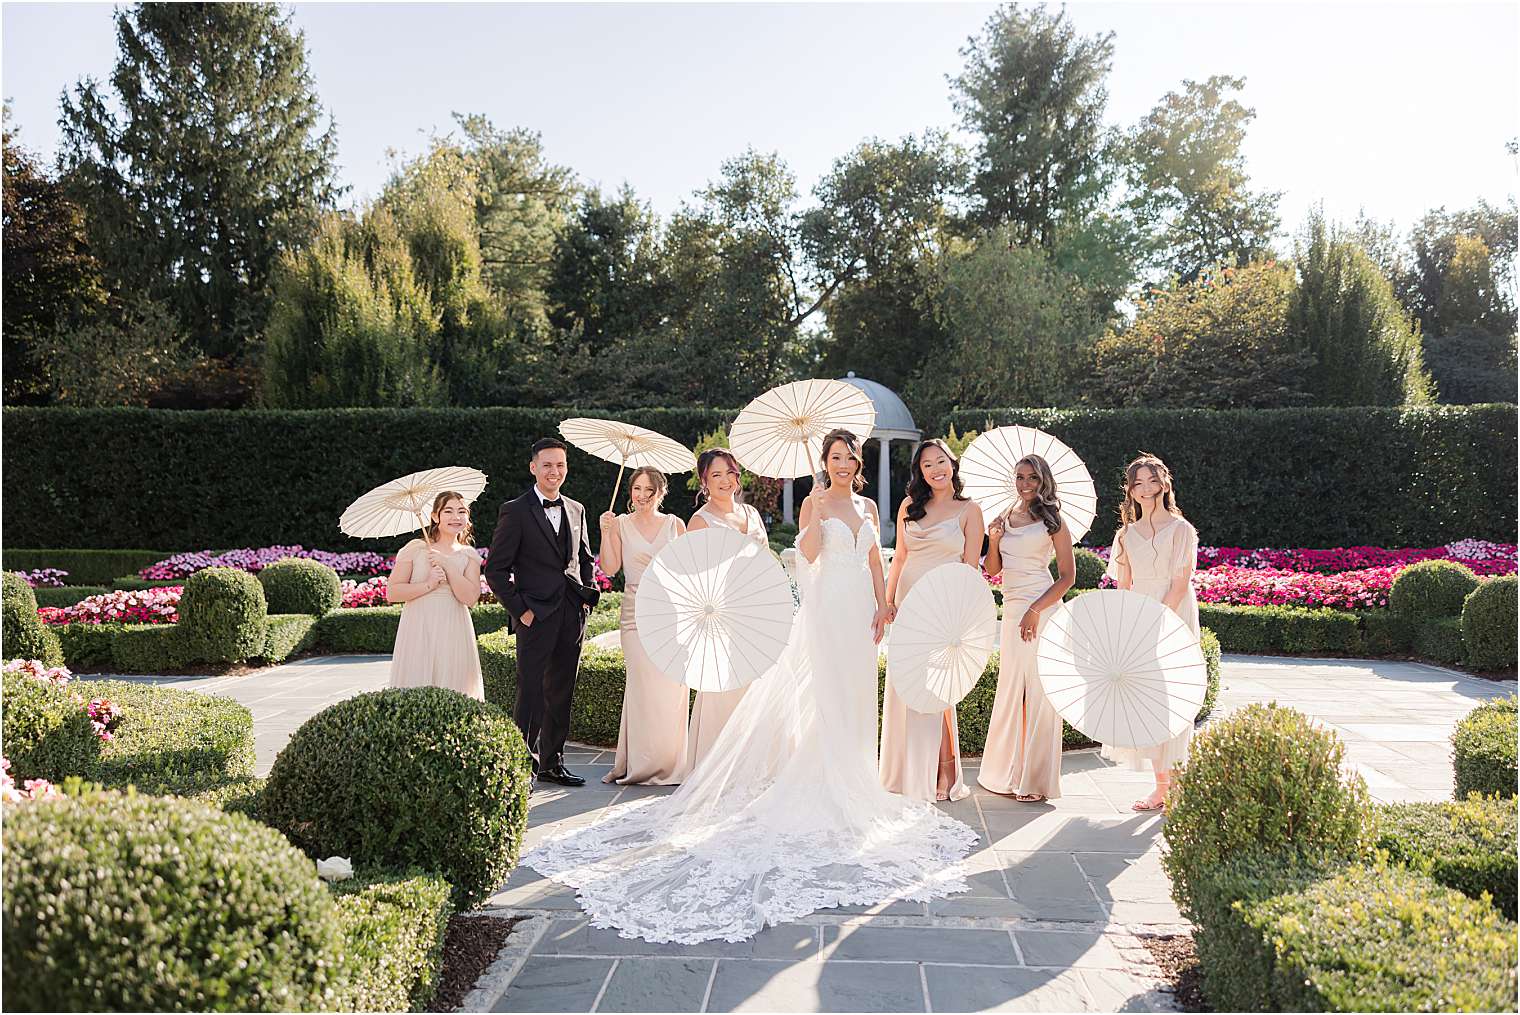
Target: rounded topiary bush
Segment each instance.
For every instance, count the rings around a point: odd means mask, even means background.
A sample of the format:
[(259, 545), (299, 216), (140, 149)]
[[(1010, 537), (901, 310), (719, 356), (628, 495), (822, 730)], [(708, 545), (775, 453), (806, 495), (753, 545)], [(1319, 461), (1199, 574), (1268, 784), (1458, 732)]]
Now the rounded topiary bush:
[(266, 567), (258, 573), (258, 580), (263, 589), (269, 614), (306, 614), (322, 616), (339, 607), (342, 600), (341, 581), (334, 569), (317, 561), (298, 558), (285, 558)]
[(61, 644), (56, 634), (43, 624), (37, 613), (38, 604), (32, 589), (19, 575), (5, 571), (0, 579), (0, 649), (6, 659), (37, 659), (50, 666), (61, 666), (64, 662)]
[(16, 672), (4, 672), (0, 696), (0, 752), (13, 763), (11, 774), (18, 784), (27, 779), (42, 778), (57, 782), (71, 775), (84, 775), (90, 771), (98, 759), (101, 741), (94, 731), (83, 701), (68, 688)]
[[(1096, 589), (1106, 572), (1107, 564), (1097, 553), (1082, 547), (1074, 547), (1075, 576), (1074, 589)], [(1059, 571), (1056, 563), (1053, 559), (1049, 566), (1052, 577), (1058, 577)]]
[(1515, 574), (1487, 579), (1468, 595), (1463, 605), (1461, 615), (1462, 632), (1469, 665), (1478, 670), (1512, 670), (1517, 666), (1517, 624), (1520, 620), (1517, 610), (1517, 591), (1520, 581)]
[(1373, 831), (1372, 809), (1362, 777), (1341, 778), (1344, 747), (1337, 737), (1295, 710), (1256, 702), (1201, 730), (1192, 740), (1187, 760), (1173, 785), (1163, 832), (1170, 848), (1162, 861), (1172, 881), (1174, 897), (1186, 915), (1192, 903), (1191, 878), (1235, 857), (1257, 850), (1307, 858), (1360, 856), (1370, 849)]
[(1460, 616), (1466, 597), (1478, 586), (1478, 579), (1466, 565), (1447, 560), (1427, 560), (1406, 567), (1395, 576), (1389, 595), (1389, 607), (1394, 613), (1410, 618), (1424, 620)]
[(333, 898), (315, 874), (314, 864), (276, 831), (250, 819), (190, 800), (107, 792), (7, 806), (5, 818), (3, 981), (7, 1011), (278, 1011), (331, 1009), (342, 995), (345, 940)]
[(253, 575), (239, 570), (217, 567), (199, 571), (186, 580), (179, 606), (179, 629), (186, 654), (190, 659), (203, 662), (239, 662), (260, 654), (265, 644), (267, 606), (262, 586)]
[(442, 873), (454, 886), (461, 904), (475, 903), (500, 884), (515, 865), (526, 822), (531, 776), (530, 757), (517, 727), (505, 711), (455, 692), (438, 688), (404, 688), (361, 694), (329, 707), (304, 723), (277, 757), (260, 800), (260, 816), (313, 856), (343, 855), (360, 864), (400, 868), (416, 866)]
[(1517, 796), (1517, 697), (1512, 696), (1488, 702), (1475, 708), (1458, 723), (1451, 737), (1453, 746), (1454, 798), (1464, 801), (1472, 791), (1486, 795), (1496, 794), (1508, 798)]

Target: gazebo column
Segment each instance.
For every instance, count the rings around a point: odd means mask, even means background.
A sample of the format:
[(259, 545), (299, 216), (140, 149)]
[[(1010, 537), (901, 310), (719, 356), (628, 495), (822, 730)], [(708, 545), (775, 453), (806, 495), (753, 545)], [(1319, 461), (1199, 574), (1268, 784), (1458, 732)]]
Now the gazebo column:
[(786, 479), (783, 484), (782, 499), (782, 520), (784, 524), (794, 524), (794, 492), (792, 479)]
[(891, 546), (895, 540), (895, 527), (892, 517), (889, 513), (891, 500), (889, 451), (890, 437), (879, 437), (878, 498), (878, 508), (881, 521), (882, 545)]

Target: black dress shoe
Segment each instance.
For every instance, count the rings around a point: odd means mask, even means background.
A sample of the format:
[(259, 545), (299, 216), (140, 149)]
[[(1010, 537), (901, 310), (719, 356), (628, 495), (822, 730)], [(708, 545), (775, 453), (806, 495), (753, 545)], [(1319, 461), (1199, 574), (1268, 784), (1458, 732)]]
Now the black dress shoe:
[(562, 764), (552, 769), (548, 769), (538, 772), (537, 780), (572, 787), (585, 785), (585, 779), (575, 775), (566, 770)]

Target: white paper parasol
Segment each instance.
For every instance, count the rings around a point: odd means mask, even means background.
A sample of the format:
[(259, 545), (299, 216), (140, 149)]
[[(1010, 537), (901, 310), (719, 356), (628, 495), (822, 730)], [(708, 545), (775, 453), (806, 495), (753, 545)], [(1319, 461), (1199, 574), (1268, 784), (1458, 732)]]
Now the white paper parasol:
[(976, 569), (960, 561), (938, 565), (916, 582), (904, 600), (890, 631), (887, 656), (888, 679), (907, 707), (922, 713), (938, 713), (959, 703), (977, 683), (998, 640), (996, 609), (990, 588)]
[(756, 474), (772, 478), (791, 479), (815, 473), (819, 468), (823, 436), (835, 429), (847, 429), (863, 442), (870, 437), (875, 418), (875, 407), (866, 393), (854, 385), (839, 380), (807, 380), (782, 385), (764, 393), (745, 406), (729, 430), (729, 447), (742, 465)]
[(474, 468), (453, 466), (416, 472), (376, 487), (351, 503), (339, 519), (340, 530), (351, 536), (363, 538), (393, 536), (426, 526), (435, 496), (445, 491), (455, 491), (462, 495), (466, 504), (472, 503), (485, 488), (488, 479), (484, 473)]
[(619, 472), (612, 496), (613, 510), (624, 470), (632, 468), (652, 467), (666, 474), (688, 472), (696, 467), (696, 459), (693, 453), (678, 442), (657, 432), (620, 421), (600, 418), (572, 418), (560, 422), (559, 430), (564, 439), (588, 454), (619, 465)]
[(958, 464), (966, 494), (976, 500), (988, 521), (1003, 514), (1018, 499), (1014, 481), (1017, 462), (1029, 453), (1042, 456), (1051, 468), (1061, 506), (1061, 514), (1075, 543), (1089, 530), (1097, 512), (1097, 495), (1091, 475), (1080, 457), (1061, 441), (1041, 430), (1020, 426), (1003, 426), (982, 433), (967, 447)]
[(1171, 609), (1154, 599), (1132, 591), (1109, 589), (1087, 592), (1051, 610), (1040, 635), (1037, 651), (1038, 674), (1047, 698), (1061, 716), (1094, 741), (1117, 747), (1144, 748), (1159, 745), (1191, 727), (1206, 694), (1207, 670), (1197, 636)]
[(691, 532), (666, 544), (653, 558), (640, 581), (635, 606), (635, 620), (642, 644), (657, 668), (668, 677), (700, 691), (729, 691), (745, 686), (773, 666), (785, 647), (793, 625), (793, 599), (784, 570), (765, 546), (731, 529), (715, 527)]

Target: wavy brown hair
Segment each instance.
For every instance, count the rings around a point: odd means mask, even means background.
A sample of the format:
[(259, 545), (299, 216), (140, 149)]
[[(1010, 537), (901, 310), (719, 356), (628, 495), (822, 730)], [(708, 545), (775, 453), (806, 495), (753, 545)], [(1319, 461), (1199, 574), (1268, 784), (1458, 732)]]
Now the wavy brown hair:
[(648, 478), (655, 491), (655, 509), (658, 510), (661, 506), (669, 488), (668, 480), (664, 473), (651, 466), (641, 466), (632, 471), (628, 481), (628, 502), (630, 513), (637, 510), (632, 499), (632, 487), (635, 481), (641, 476)]
[(852, 483), (852, 492), (858, 493), (865, 488), (864, 463), (860, 440), (853, 432), (843, 429), (834, 429), (824, 436), (821, 449), (820, 460), (826, 486), (831, 485), (833, 481), (828, 476), (828, 460), (833, 444), (843, 443), (850, 457), (855, 461), (857, 468)]
[(937, 438), (923, 440), (915, 449), (911, 460), (910, 475), (906, 490), (908, 502), (905, 515), (907, 521), (920, 521), (926, 516), (928, 504), (933, 494), (933, 489), (924, 477), (922, 471), (922, 458), (929, 448), (939, 448), (952, 463), (952, 499), (959, 501), (970, 500), (963, 492), (963, 482), (959, 473), (959, 460), (944, 440)]
[[(1043, 524), (1049, 534), (1055, 534), (1062, 527), (1061, 508), (1052, 471), (1044, 458), (1034, 453), (1023, 457), (1015, 465), (1015, 474), (1019, 466), (1028, 465), (1035, 470), (1040, 482), (1035, 496), (1029, 505), (1030, 514)], [(1006, 527), (1017, 501), (1004, 514), (1003, 519)]]
[[(428, 544), (437, 539), (440, 528), (439, 517), (442, 510), (450, 503), (457, 500), (469, 507), (462, 494), (455, 491), (444, 491), (437, 495), (429, 515), (429, 523), (424, 530)], [(468, 520), (456, 541), (462, 545), (473, 546), (473, 523)]]
[(1123, 540), (1123, 529), (1139, 521), (1143, 515), (1143, 508), (1133, 497), (1130, 492), (1142, 468), (1150, 468), (1163, 487), (1160, 498), (1163, 507), (1178, 518), (1183, 516), (1175, 496), (1172, 474), (1164, 462), (1154, 454), (1142, 453), (1125, 467), (1123, 487), (1119, 512), (1121, 529), (1118, 540), (1118, 557), (1122, 560), (1127, 559), (1128, 553)]
[(712, 464), (719, 459), (725, 460), (730, 466), (738, 479), (734, 495), (734, 503), (743, 503), (743, 474), (741, 466), (735, 456), (727, 448), (711, 448), (702, 452), (698, 459), (697, 470), (699, 481), (699, 490), (695, 502), (699, 505), (707, 501), (706, 480), (707, 474)]

